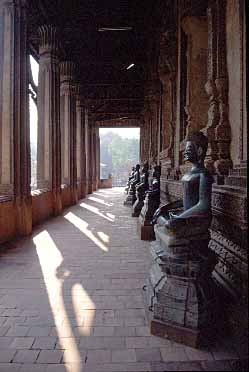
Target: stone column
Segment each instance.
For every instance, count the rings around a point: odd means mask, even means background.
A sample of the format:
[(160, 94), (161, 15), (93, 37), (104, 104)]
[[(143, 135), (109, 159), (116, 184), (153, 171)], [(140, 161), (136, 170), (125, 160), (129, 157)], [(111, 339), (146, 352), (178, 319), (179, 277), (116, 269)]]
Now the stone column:
[(90, 195), (93, 191), (93, 132), (92, 121), (92, 117), (91, 112), (90, 114), (88, 110), (88, 192)]
[(86, 175), (85, 179), (86, 189), (86, 194), (90, 193), (89, 192), (89, 177), (90, 179), (89, 172), (89, 168), (90, 170), (89, 163), (90, 156), (89, 139), (89, 117), (88, 113), (89, 111), (87, 102), (85, 102), (85, 154), (86, 160), (85, 167), (86, 165), (85, 171), (85, 175)]
[(228, 114), (228, 79), (227, 66), (226, 43), (226, 20), (225, 22), (227, 1), (225, 0), (216, 0), (217, 28), (217, 76), (215, 83), (218, 95), (219, 115), (219, 122), (215, 129), (215, 137), (218, 149), (218, 158), (215, 162), (215, 168), (218, 175), (227, 175), (232, 166), (232, 162), (230, 158), (230, 153), (231, 131)]
[(26, 1), (6, 1), (0, 0), (0, 33), (1, 37), (0, 46), (0, 146), (0, 190), (1, 194), (9, 194), (14, 195), (16, 210), (17, 232), (22, 235), (26, 235), (32, 232), (32, 215), (30, 185), (30, 143), (28, 101), (28, 61), (27, 40)]
[(75, 64), (70, 61), (64, 61), (60, 63), (60, 79), (61, 87), (60, 91), (61, 119), (62, 141), (62, 182), (70, 186), (71, 198), (71, 203), (76, 204), (78, 199), (77, 194), (77, 176), (76, 153), (76, 96), (74, 80), (75, 70)]
[(39, 28), (40, 43), (39, 48), (40, 59), (39, 64), (38, 104), (38, 138), (37, 161), (37, 182), (38, 188), (51, 190), (53, 195), (53, 207), (55, 216), (60, 214), (62, 209), (61, 194), (61, 145), (60, 122), (60, 86), (59, 63), (59, 56), (58, 33), (56, 27), (49, 25), (44, 25)]
[(95, 125), (96, 124), (92, 123), (93, 127), (92, 128), (92, 136), (91, 140), (92, 142), (92, 152), (91, 150), (92, 158), (92, 162), (91, 160), (92, 168), (92, 187), (93, 191), (96, 191), (96, 132)]
[(100, 188), (99, 187), (100, 175), (100, 142), (99, 129), (100, 128), (96, 127), (96, 189)]
[(207, 17), (187, 16), (182, 19), (182, 28), (188, 37), (187, 54), (187, 103), (185, 109), (187, 116), (186, 137), (191, 131), (200, 130), (205, 126), (207, 121), (208, 101), (205, 91), (205, 87), (207, 72), (207, 59), (208, 37)]
[(87, 189), (86, 180), (86, 157), (85, 134), (86, 136), (85, 129), (86, 131), (85, 124), (85, 106), (84, 97), (82, 94), (82, 88), (79, 84), (77, 87), (76, 104), (76, 152), (77, 174), (77, 180), (78, 192), (79, 198), (85, 198)]

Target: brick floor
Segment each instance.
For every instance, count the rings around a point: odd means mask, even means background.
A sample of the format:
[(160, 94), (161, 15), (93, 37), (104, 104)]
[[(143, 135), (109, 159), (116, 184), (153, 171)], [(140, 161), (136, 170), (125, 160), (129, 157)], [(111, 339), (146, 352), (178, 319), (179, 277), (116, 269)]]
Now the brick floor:
[(123, 206), (124, 194), (120, 188), (109, 190), (100, 190), (64, 212), (63, 216), (52, 219), (35, 229), (32, 236), (6, 244), (0, 252), (0, 372), (62, 372), (85, 372), (166, 371), (239, 370), (241, 365), (244, 369), (245, 363), (240, 364), (233, 342), (218, 342), (209, 349), (199, 351), (167, 340), (151, 336), (146, 318), (142, 297), (142, 287), (147, 274), (150, 261), (148, 249), (150, 243), (139, 241), (136, 231), (136, 219), (131, 218), (131, 207)]

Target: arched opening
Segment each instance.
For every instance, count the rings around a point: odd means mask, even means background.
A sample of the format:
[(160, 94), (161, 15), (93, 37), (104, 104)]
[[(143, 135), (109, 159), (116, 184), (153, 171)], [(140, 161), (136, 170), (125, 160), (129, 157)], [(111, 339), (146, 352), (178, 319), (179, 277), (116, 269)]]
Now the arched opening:
[(30, 55), (29, 64), (30, 68), (29, 69), (29, 104), (30, 126), (30, 145), (31, 167), (31, 190), (37, 189), (37, 124), (38, 120), (37, 101), (38, 78), (39, 70), (39, 65), (35, 59)]

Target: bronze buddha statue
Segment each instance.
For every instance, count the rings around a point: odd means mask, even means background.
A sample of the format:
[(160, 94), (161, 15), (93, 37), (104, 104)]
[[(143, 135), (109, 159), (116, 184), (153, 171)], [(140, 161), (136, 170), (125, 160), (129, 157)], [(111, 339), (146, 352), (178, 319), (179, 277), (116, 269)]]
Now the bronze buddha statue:
[(124, 203), (124, 205), (132, 205), (135, 203), (136, 199), (136, 186), (140, 181), (140, 164), (137, 164), (135, 167), (135, 169), (133, 177), (131, 180), (129, 189), (127, 198), (126, 199)]
[(192, 167), (190, 171), (183, 176), (181, 180), (183, 189), (183, 199), (167, 204), (157, 209), (153, 217), (153, 223), (169, 228), (177, 225), (178, 226), (185, 221), (189, 225), (193, 220), (193, 223), (200, 220), (205, 221), (205, 224), (199, 227), (207, 230), (207, 225), (209, 225), (211, 221), (211, 196), (213, 177), (205, 167), (204, 162), (208, 145), (208, 141), (205, 135), (201, 132), (193, 132), (187, 139), (184, 155), (184, 160), (192, 163)]
[(216, 255), (209, 247), (210, 236), (209, 229), (211, 221), (211, 197), (213, 178), (204, 165), (204, 161), (208, 144), (206, 136), (201, 132), (194, 132), (187, 138), (184, 156), (185, 160), (192, 163), (192, 168), (181, 179), (183, 190), (183, 199), (165, 205), (157, 209), (153, 217), (154, 230), (156, 239), (151, 245), (151, 252), (153, 259), (146, 285), (147, 300), (152, 313), (151, 332), (155, 335), (165, 335), (174, 341), (181, 342), (193, 347), (199, 347), (209, 336), (210, 332), (215, 329), (215, 318), (217, 314), (217, 296), (212, 276), (212, 272), (217, 261)]
[(132, 216), (134, 217), (138, 217), (143, 207), (144, 203), (145, 194), (149, 187), (149, 166), (148, 162), (145, 162), (143, 165), (140, 178), (140, 182), (137, 184), (136, 185), (136, 200), (133, 206), (133, 211)]

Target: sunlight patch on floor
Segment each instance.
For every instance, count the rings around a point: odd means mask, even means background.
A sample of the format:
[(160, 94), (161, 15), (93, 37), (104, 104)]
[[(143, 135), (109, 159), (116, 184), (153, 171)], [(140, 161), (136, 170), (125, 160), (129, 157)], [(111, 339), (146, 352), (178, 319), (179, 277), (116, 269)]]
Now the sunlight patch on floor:
[(106, 216), (101, 212), (100, 213), (99, 209), (93, 206), (91, 206), (83, 202), (79, 204), (82, 208), (86, 209), (98, 215), (111, 222), (114, 222), (115, 216), (111, 218)]
[(87, 198), (89, 199), (87, 200), (91, 200), (99, 203), (106, 206), (113, 206), (113, 203), (108, 203), (106, 202), (102, 199), (97, 198), (92, 196), (91, 196)]
[[(49, 234), (46, 230), (44, 230), (33, 238), (39, 260), (45, 283), (49, 302), (54, 319), (57, 334), (59, 339), (60, 345), (62, 349), (67, 349), (63, 355), (64, 363), (71, 363), (73, 360), (74, 366), (74, 372), (81, 372), (81, 356), (76, 343), (71, 325), (65, 306), (63, 295), (63, 286), (64, 282), (71, 273), (65, 269), (64, 274), (59, 276), (56, 274), (60, 271), (60, 267), (63, 263), (63, 258), (58, 248)], [(74, 302), (76, 319), (79, 313), (76, 299), (72, 298)], [(64, 337), (65, 333), (65, 326), (67, 329), (69, 334), (71, 334), (70, 341)], [(56, 301), (54, 295), (54, 290), (55, 286), (57, 290)], [(62, 317), (65, 325), (61, 328), (61, 321)], [(48, 272), (50, 273), (49, 278), (47, 276)], [(53, 280), (51, 282), (51, 275)], [(57, 315), (59, 310), (59, 316)], [(70, 342), (70, 345), (67, 343)]]
[(66, 219), (76, 227), (83, 233), (91, 240), (102, 250), (106, 252), (108, 252), (108, 248), (88, 229), (89, 224), (71, 212), (70, 212), (63, 216)]
[(101, 240), (105, 243), (109, 243), (110, 241), (110, 239), (108, 235), (101, 231), (98, 231), (97, 234)]

